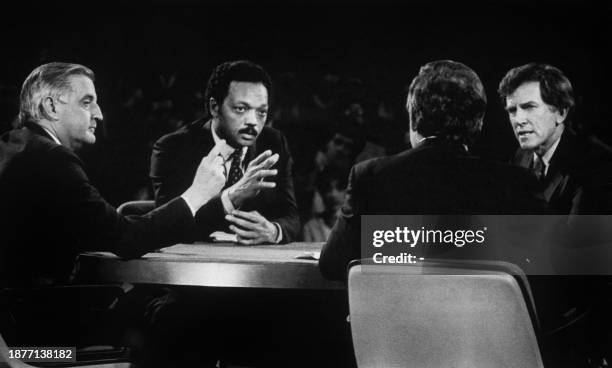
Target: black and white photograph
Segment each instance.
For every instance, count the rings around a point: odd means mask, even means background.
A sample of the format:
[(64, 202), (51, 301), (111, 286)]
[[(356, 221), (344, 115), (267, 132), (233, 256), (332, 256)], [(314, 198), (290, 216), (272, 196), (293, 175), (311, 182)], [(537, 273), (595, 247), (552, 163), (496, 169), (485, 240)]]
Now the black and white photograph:
[(0, 28), (0, 367), (166, 368), (177, 367), (254, 368), (267, 367), (394, 368), (479, 367), (604, 368), (612, 364), (612, 120), (611, 64), (612, 4), (587, 1), (478, 0), (474, 1), (245, 1), (172, 0), (88, 2), (66, 1), (4, 3)]

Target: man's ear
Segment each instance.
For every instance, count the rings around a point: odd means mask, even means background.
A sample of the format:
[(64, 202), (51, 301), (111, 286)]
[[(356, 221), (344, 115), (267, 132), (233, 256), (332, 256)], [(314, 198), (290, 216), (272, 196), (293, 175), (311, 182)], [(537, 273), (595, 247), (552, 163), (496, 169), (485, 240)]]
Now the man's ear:
[(40, 108), (40, 110), (44, 117), (48, 120), (58, 120), (58, 117), (57, 106), (54, 101), (52, 97), (45, 97), (41, 103)]
[(213, 97), (211, 97), (209, 101), (209, 109), (211, 116), (216, 118), (218, 116), (219, 112), (219, 105)]
[(559, 125), (564, 123), (568, 115), (569, 108), (565, 108), (563, 109), (557, 109), (557, 116), (556, 125)]

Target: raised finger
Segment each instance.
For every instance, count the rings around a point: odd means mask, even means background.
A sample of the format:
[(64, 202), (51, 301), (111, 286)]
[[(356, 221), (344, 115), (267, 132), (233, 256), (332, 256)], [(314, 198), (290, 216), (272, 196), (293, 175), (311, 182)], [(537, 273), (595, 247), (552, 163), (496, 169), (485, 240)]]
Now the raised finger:
[(268, 189), (277, 187), (275, 182), (261, 181), (257, 183), (256, 187), (259, 189)]
[(270, 150), (266, 150), (250, 162), (248, 166), (254, 166), (259, 164), (268, 158), (272, 155), (272, 151)]
[(277, 175), (278, 171), (279, 170), (273, 169), (271, 170), (260, 170), (256, 172), (253, 176), (258, 179), (262, 179), (270, 176), (274, 176)]
[(263, 169), (267, 169), (271, 168), (274, 164), (276, 164), (279, 159), (279, 155), (278, 154), (274, 154), (261, 163), (260, 165)]
[(215, 145), (211, 150), (206, 157), (210, 160), (212, 161), (214, 158), (219, 157), (223, 158), (226, 157), (231, 154), (232, 148), (227, 144), (225, 140), (221, 139)]

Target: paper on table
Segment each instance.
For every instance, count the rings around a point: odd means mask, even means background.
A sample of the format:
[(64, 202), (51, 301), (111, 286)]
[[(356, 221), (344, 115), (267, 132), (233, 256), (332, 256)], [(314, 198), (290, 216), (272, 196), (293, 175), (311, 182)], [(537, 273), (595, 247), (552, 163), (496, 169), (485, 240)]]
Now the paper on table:
[(237, 242), (237, 236), (236, 234), (232, 234), (220, 231), (216, 231), (212, 233), (211, 232), (210, 236), (213, 241), (218, 242)]
[(320, 252), (305, 252), (295, 257), (297, 259), (298, 259), (319, 260), (320, 256)]

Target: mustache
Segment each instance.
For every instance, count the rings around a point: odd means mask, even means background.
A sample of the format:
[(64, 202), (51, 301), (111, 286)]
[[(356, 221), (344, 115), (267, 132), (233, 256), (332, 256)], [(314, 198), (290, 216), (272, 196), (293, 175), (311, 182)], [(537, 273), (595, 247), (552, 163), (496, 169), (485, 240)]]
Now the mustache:
[(253, 127), (247, 127), (240, 130), (239, 129), (239, 133), (244, 134), (248, 134), (256, 136), (258, 135), (258, 131)]

